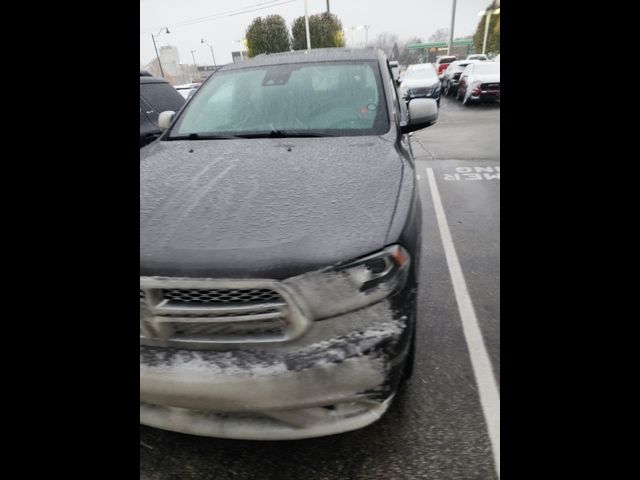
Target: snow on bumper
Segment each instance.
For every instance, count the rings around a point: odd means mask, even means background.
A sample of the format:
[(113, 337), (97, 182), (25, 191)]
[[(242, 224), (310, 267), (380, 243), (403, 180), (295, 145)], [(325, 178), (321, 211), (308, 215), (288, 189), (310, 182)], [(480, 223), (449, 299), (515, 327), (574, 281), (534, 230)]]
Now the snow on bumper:
[(384, 301), (358, 311), (317, 322), (305, 336), (293, 342), (278, 346), (268, 345), (247, 350), (217, 351), (194, 351), (140, 346), (140, 422), (151, 426), (186, 433), (219, 437), (249, 439), (289, 439), (322, 436), (360, 428), (374, 422), (386, 411), (393, 393), (390, 377), (392, 368), (404, 359), (404, 352), (397, 349), (407, 324), (406, 318), (394, 319), (388, 302)]

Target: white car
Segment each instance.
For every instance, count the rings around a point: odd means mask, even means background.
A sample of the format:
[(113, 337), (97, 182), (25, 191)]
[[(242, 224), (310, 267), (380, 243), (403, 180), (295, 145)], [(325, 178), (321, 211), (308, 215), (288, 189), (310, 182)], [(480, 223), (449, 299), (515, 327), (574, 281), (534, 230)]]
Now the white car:
[(488, 59), (487, 55), (483, 54), (474, 54), (467, 56), (466, 60), (471, 60), (488, 61)]
[(488, 101), (487, 100), (500, 102), (500, 63), (486, 61), (488, 62), (475, 62), (468, 65), (462, 73), (458, 86), (457, 97), (457, 101), (462, 101), (465, 106), (472, 102)]

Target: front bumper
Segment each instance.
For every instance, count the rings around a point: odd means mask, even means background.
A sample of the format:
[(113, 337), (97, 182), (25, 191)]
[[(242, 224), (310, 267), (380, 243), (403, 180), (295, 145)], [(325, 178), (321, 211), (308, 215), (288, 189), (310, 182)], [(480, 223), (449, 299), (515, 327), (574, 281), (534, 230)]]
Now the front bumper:
[(471, 94), (470, 99), (477, 101), (500, 101), (500, 90), (484, 90), (479, 92), (479, 94)]
[(149, 426), (191, 434), (226, 438), (268, 440), (308, 438), (339, 433), (363, 427), (377, 420), (387, 410), (400, 379), (402, 366), (408, 350), (410, 326), (414, 320), (411, 307), (400, 312), (386, 300), (351, 313), (316, 322), (303, 337), (281, 345), (263, 345), (241, 350), (213, 351), (198, 351), (140, 346), (140, 422)]

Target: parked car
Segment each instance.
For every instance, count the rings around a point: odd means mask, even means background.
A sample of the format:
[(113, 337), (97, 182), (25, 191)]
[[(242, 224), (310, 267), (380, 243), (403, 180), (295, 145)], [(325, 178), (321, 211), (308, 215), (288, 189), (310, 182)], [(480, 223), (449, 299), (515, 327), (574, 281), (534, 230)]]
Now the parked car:
[(393, 75), (394, 80), (396, 83), (396, 85), (400, 85), (400, 69), (399, 62), (397, 61), (389, 61), (389, 65), (391, 68)]
[(185, 102), (185, 100), (168, 82), (163, 79), (145, 75), (141, 71), (140, 80), (140, 148), (150, 143), (158, 138), (162, 132), (158, 125), (159, 113), (166, 110), (179, 111)]
[(174, 88), (184, 97), (182, 98), (188, 99), (190, 94), (196, 90), (200, 84), (201, 83), (188, 83), (190, 84), (176, 85)]
[(500, 63), (500, 54), (499, 54), (492, 60), (495, 62)]
[(446, 97), (456, 93), (461, 74), (468, 65), (476, 61), (477, 60), (461, 60), (452, 62), (442, 75), (441, 80), (441, 86), (442, 92)]
[(435, 66), (438, 75), (440, 75), (448, 68), (449, 64), (457, 60), (457, 57), (453, 56), (441, 56), (436, 59)]
[(323, 436), (356, 429), (376, 421), (387, 410), (402, 379), (411, 374), (416, 324), (416, 292), (421, 247), (421, 206), (408, 133), (434, 124), (439, 113), (434, 99), (414, 98), (406, 105), (398, 98), (390, 66), (381, 50), (316, 49), (259, 56), (222, 67), (179, 112), (161, 113), (162, 138), (140, 151), (140, 422), (154, 427), (205, 436), (250, 439), (291, 439)]
[(494, 62), (476, 62), (468, 65), (463, 72), (461, 76), (456, 97), (458, 101), (462, 101), (466, 105), (471, 102), (482, 101), (500, 101), (500, 63)]
[(416, 64), (410, 65), (402, 80), (400, 88), (402, 99), (409, 100), (415, 98), (432, 98), (436, 100), (438, 108), (440, 104), (441, 88), (441, 84), (433, 64)]
[(487, 55), (483, 54), (473, 54), (467, 56), (466, 60), (473, 60), (484, 61), (488, 61), (488, 59)]

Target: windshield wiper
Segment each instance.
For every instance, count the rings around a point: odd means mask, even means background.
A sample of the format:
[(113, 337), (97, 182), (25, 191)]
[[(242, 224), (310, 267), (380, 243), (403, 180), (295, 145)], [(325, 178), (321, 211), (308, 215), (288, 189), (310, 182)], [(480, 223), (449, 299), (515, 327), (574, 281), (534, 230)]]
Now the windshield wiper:
[(236, 136), (243, 138), (299, 138), (322, 137), (332, 137), (337, 135), (329, 133), (316, 132), (310, 131), (289, 131), (273, 129), (269, 132), (257, 132), (243, 133)]
[(232, 135), (211, 134), (201, 133), (191, 133), (186, 135), (181, 135), (169, 136), (166, 140), (207, 140), (230, 139), (239, 138), (238, 136)]

